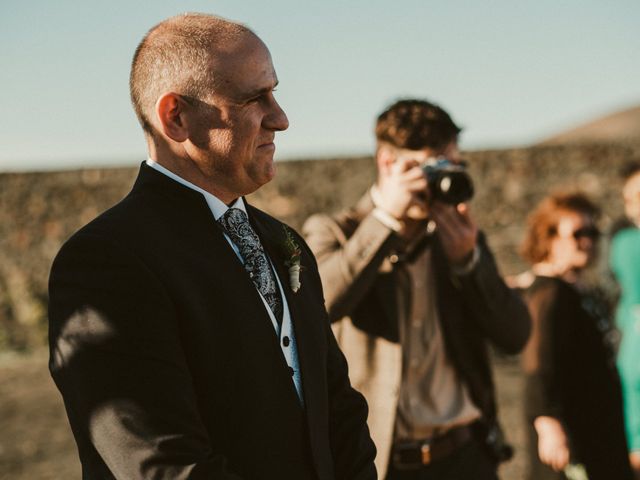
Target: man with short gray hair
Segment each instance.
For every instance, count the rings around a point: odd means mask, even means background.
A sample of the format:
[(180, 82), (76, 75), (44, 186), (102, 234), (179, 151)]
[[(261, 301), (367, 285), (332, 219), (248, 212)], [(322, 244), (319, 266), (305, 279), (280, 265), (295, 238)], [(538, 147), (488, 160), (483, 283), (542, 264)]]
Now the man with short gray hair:
[(50, 370), (63, 397), (82, 463), (83, 479), (182, 479), (375, 480), (374, 447), (368, 433), (366, 402), (349, 384), (346, 362), (337, 345), (328, 321), (315, 260), (302, 238), (287, 226), (247, 203), (243, 198), (274, 178), (275, 134), (288, 128), (288, 119), (273, 95), (278, 82), (268, 49), (247, 27), (211, 15), (187, 14), (165, 20), (150, 31), (135, 51), (130, 80), (132, 102), (146, 136), (149, 153), (129, 196), (74, 234), (64, 245), (53, 263), (50, 279)]

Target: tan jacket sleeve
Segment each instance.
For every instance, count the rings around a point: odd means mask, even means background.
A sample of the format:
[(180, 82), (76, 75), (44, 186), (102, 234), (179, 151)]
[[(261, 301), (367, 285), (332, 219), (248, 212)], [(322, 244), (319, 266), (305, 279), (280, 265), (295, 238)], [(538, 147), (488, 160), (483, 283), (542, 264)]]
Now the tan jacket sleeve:
[(305, 223), (302, 230), (306, 240), (317, 259), (323, 285), (327, 310), (331, 321), (336, 321), (349, 314), (362, 298), (374, 282), (381, 264), (397, 243), (398, 238), (392, 230), (377, 219), (373, 214), (369, 213), (359, 221), (350, 221), (347, 215), (334, 219), (326, 215), (320, 214), (310, 217)]

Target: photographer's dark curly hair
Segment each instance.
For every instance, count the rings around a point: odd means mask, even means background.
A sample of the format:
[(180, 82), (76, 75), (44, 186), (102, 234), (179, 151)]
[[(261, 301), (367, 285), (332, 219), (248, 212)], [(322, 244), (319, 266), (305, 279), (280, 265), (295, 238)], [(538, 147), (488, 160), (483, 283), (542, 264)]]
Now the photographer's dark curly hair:
[(423, 100), (407, 99), (398, 101), (389, 107), (378, 117), (375, 130), (376, 137), (379, 142), (388, 143), (398, 148), (417, 150), (428, 148), (435, 150), (442, 150), (452, 141), (456, 139), (461, 129), (452, 120), (448, 113), (438, 106)]

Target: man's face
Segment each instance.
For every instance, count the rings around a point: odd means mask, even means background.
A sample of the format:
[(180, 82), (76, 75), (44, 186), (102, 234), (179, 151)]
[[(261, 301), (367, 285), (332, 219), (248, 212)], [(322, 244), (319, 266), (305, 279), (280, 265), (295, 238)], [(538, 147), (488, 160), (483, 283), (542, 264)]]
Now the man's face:
[(276, 173), (273, 160), (275, 149), (275, 132), (288, 129), (288, 119), (274, 98), (273, 92), (277, 84), (277, 79), (269, 52), (262, 42), (256, 37), (249, 35), (213, 59), (212, 67), (217, 74), (216, 89), (206, 101), (206, 106), (197, 110), (190, 140), (195, 148), (189, 155), (222, 196), (234, 198), (251, 193), (272, 179)]
[(629, 178), (626, 182), (623, 188), (623, 195), (625, 207), (625, 212), (628, 218), (636, 224), (640, 225), (640, 173), (637, 173)]

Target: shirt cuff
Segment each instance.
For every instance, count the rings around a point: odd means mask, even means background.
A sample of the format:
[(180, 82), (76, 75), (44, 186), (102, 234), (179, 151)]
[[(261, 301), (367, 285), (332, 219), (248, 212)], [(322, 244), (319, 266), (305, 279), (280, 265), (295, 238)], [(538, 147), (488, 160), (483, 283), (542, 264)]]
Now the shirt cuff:
[(404, 228), (404, 223), (380, 207), (380, 194), (376, 184), (374, 184), (370, 189), (370, 195), (375, 207), (372, 212), (375, 218), (377, 218), (381, 223), (397, 233), (401, 233)]
[(376, 207), (372, 212), (373, 216), (383, 224), (395, 232), (398, 233), (402, 232), (404, 227), (403, 223), (385, 211), (381, 209)]
[(475, 268), (479, 261), (480, 257), (480, 250), (476, 244), (473, 250), (472, 254), (465, 264), (457, 266), (452, 266), (451, 270), (454, 275), (459, 276), (464, 276), (469, 274)]

